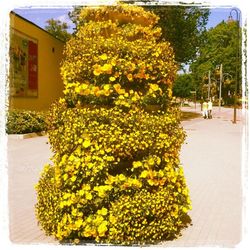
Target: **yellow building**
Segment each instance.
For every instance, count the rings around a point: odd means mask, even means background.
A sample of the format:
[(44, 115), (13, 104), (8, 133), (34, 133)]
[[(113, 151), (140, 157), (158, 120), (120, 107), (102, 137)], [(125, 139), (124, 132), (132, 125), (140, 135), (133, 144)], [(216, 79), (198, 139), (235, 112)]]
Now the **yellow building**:
[(63, 83), (60, 74), (60, 63), (62, 59), (63, 53), (64, 42), (56, 38), (46, 31), (36, 25), (13, 12), (10, 12), (10, 60), (9, 83), (9, 108), (32, 110), (48, 110), (52, 102), (54, 101), (63, 95)]

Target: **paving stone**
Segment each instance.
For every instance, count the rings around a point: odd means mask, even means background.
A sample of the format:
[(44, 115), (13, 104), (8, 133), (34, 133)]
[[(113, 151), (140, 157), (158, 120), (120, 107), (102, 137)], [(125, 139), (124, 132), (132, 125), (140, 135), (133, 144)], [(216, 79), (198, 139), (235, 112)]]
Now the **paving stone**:
[[(159, 246), (164, 247), (193, 247), (206, 246), (233, 247), (241, 241), (242, 235), (242, 209), (243, 205), (241, 184), (243, 183), (241, 177), (242, 171), (241, 167), (242, 159), (242, 135), (245, 122), (239, 110), (237, 116), (238, 121), (235, 125), (231, 121), (233, 114), (233, 110), (224, 108), (219, 112), (218, 108), (214, 108), (213, 119), (206, 120), (201, 117), (191, 120), (182, 122), (182, 126), (186, 131), (187, 135), (186, 142), (183, 146), (180, 157), (183, 165), (185, 175), (190, 192), (193, 208), (190, 212), (193, 225), (184, 230), (181, 237), (173, 241), (162, 242)], [(10, 238), (13, 243), (20, 244), (58, 244), (58, 242), (44, 234), (37, 224), (34, 212), (34, 206), (36, 202), (36, 195), (34, 187), (39, 178), (39, 174), (45, 164), (49, 162), (51, 155), (47, 136), (32, 138), (21, 140), (13, 138), (8, 139), (9, 212), (10, 230)], [(189, 111), (200, 112), (200, 108), (197, 104), (197, 108), (191, 107), (184, 107), (183, 110)]]

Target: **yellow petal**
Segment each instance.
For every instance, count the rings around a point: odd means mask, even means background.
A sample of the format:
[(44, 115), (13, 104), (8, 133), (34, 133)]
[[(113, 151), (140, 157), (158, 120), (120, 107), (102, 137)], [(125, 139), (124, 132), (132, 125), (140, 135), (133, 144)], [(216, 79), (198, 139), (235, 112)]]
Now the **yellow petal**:
[(102, 54), (102, 56), (101, 54), (100, 59), (104, 60), (108, 60), (106, 59), (108, 58), (106, 53)]
[(88, 148), (91, 144), (92, 143), (88, 140), (85, 140), (83, 144), (84, 149), (85, 148)]
[(109, 80), (112, 82), (116, 80), (116, 78), (112, 76), (108, 78), (110, 79)]
[(93, 197), (91, 193), (86, 193), (86, 199), (88, 200), (92, 200)]
[(138, 161), (134, 161), (133, 163), (133, 167), (136, 168), (141, 167), (143, 165), (142, 162)]

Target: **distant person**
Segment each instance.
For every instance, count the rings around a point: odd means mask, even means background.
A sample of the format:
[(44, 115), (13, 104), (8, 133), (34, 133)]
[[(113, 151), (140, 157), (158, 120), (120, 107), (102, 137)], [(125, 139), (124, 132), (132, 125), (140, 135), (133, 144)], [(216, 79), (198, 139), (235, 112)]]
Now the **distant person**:
[(211, 119), (212, 119), (212, 111), (213, 105), (211, 99), (209, 100), (207, 106), (208, 104), (208, 118)]
[(208, 118), (208, 104), (206, 100), (205, 100), (202, 105), (202, 111), (203, 117), (204, 119)]

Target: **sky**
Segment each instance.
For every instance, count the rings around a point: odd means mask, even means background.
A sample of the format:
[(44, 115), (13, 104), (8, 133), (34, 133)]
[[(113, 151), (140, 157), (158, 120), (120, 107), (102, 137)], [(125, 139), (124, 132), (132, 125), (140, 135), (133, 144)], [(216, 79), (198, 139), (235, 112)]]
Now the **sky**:
[(55, 9), (47, 8), (35, 8), (32, 7), (28, 8), (24, 8), (14, 9), (13, 11), (19, 15), (32, 22), (44, 29), (47, 24), (46, 21), (51, 18), (62, 21), (67, 23), (69, 27), (68, 31), (71, 33), (73, 31), (74, 25), (71, 21), (68, 15), (68, 13), (74, 8), (53, 8)]
[[(55, 9), (47, 8), (37, 8), (32, 7), (28, 8), (24, 8), (14, 9), (14, 12), (34, 23), (40, 27), (45, 28), (47, 20), (53, 18), (67, 23), (69, 27), (68, 31), (71, 33), (73, 31), (74, 25), (69, 18), (68, 14), (69, 10), (70, 12), (73, 8), (66, 7), (68, 8), (53, 8)], [(222, 20), (227, 21), (230, 14), (231, 9), (229, 8), (211, 8), (211, 13), (208, 21), (207, 28), (210, 28), (215, 26), (222, 21)], [(236, 13), (232, 11), (232, 16), (235, 20), (236, 18)]]

